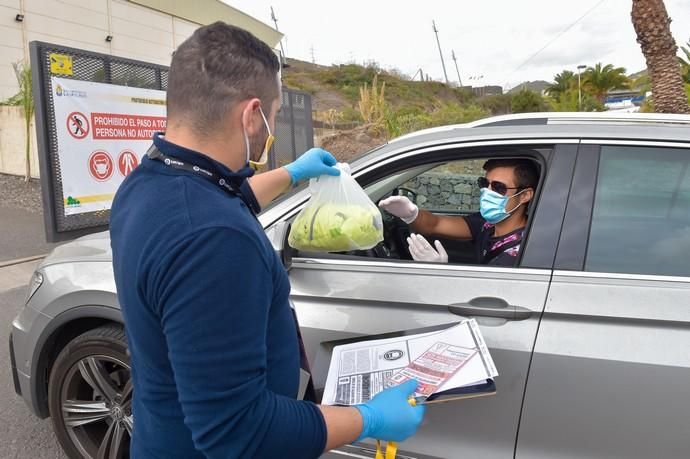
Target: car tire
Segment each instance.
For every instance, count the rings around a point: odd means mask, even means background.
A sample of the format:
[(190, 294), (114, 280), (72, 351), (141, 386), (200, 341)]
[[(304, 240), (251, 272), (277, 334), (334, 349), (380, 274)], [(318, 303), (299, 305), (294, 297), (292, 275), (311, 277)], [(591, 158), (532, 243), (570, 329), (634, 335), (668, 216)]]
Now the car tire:
[(131, 367), (123, 328), (116, 325), (106, 325), (88, 331), (71, 340), (61, 351), (55, 361), (50, 374), (48, 391), (50, 412), (56, 436), (64, 450), (70, 458), (90, 458), (107, 457), (128, 458), (130, 441), (133, 423), (131, 402), (132, 398)]

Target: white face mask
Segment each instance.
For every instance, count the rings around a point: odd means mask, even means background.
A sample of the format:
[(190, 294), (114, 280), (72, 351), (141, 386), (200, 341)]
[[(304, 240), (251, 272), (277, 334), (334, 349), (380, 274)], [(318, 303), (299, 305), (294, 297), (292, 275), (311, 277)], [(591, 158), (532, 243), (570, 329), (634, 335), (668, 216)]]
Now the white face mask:
[(251, 161), (251, 152), (249, 140), (246, 131), (243, 126), (243, 130), (246, 148), (246, 153), (247, 163), (253, 167), (262, 166), (266, 164), (268, 159), (268, 153), (275, 139), (271, 132), (271, 130), (266, 117), (261, 107), (259, 107), (260, 113), (265, 124), (266, 128), (268, 132), (268, 136), (261, 156), (258, 161)]

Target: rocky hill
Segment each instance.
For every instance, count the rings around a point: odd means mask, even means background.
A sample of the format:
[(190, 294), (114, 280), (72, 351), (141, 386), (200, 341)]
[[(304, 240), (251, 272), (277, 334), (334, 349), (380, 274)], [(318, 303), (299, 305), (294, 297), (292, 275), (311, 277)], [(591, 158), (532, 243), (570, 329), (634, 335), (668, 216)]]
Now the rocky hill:
[(375, 75), (380, 83), (385, 82), (385, 96), (388, 103), (395, 108), (417, 108), (430, 111), (442, 103), (464, 103), (472, 98), (471, 91), (446, 85), (440, 82), (413, 81), (399, 72), (383, 70), (375, 66), (363, 66), (355, 64), (337, 65), (327, 67), (293, 59), (287, 59), (288, 67), (283, 69), (283, 84), (287, 87), (306, 91), (313, 96), (313, 109), (319, 112), (334, 109), (344, 112), (347, 118), (351, 110), (356, 110), (360, 87), (366, 84), (370, 85)]

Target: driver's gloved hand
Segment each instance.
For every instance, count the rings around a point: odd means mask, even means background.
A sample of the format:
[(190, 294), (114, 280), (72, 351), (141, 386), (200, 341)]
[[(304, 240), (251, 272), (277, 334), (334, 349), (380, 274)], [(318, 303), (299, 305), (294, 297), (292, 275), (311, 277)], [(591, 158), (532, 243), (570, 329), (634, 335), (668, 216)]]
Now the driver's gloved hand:
[(430, 243), (421, 235), (412, 233), (407, 239), (409, 246), (409, 251), (414, 261), (418, 261), (442, 263), (448, 263), (448, 257), (447, 253), (440, 242), (437, 239), (434, 244), (436, 248), (432, 247)]
[(384, 199), (379, 202), (379, 207), (387, 211), (393, 215), (399, 218), (408, 224), (412, 223), (417, 217), (419, 213), (419, 208), (406, 197), (402, 196), (391, 196), (391, 197)]

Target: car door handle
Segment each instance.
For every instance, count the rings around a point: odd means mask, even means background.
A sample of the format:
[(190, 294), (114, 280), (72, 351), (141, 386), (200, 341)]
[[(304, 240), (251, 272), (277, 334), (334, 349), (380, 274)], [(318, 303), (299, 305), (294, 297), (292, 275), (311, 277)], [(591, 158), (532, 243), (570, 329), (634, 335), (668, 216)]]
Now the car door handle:
[(533, 314), (530, 309), (518, 306), (511, 305), (501, 298), (491, 297), (477, 297), (465, 303), (457, 303), (448, 305), (448, 309), (451, 313), (462, 316), (478, 316), (499, 318), (507, 320), (524, 320), (529, 318)]

